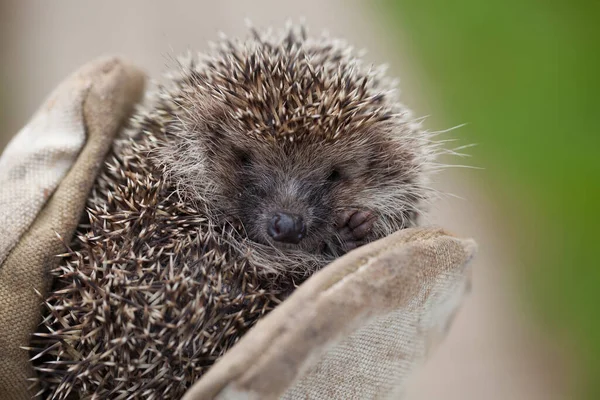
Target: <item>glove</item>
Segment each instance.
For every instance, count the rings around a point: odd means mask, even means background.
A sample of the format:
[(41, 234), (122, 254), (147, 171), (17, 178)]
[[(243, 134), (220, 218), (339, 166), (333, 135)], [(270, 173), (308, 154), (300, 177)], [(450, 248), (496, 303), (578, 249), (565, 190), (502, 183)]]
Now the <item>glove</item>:
[[(440, 228), (415, 228), (404, 230), (351, 252), (331, 264), (305, 282), (286, 300), (252, 329), (188, 391), (183, 399), (340, 399), (399, 398), (405, 379), (427, 356), (444, 335), (469, 284), (469, 263), (476, 250), (475, 242), (454, 237)], [(0, 237), (0, 361), (0, 392), (3, 398), (27, 398), (36, 392), (27, 390), (27, 379), (33, 376), (28, 353), (24, 349), (41, 318), (40, 297), (46, 299), (51, 281), (49, 272), (57, 263), (56, 255), (64, 252), (64, 242), (69, 242), (83, 212), (87, 196), (115, 135), (143, 93), (144, 75), (137, 69), (113, 58), (93, 62), (81, 69), (59, 86), (42, 108), (8, 146), (0, 159), (0, 225), (3, 233)]]
[(0, 159), (0, 283), (0, 386), (0, 399), (29, 399), (34, 392), (27, 392), (27, 379), (33, 375), (28, 352), (19, 347), (28, 345), (31, 334), (41, 320), (41, 302), (36, 292), (46, 299), (51, 281), (49, 273), (59, 261), (56, 255), (64, 252), (64, 245), (58, 236), (68, 242), (73, 234), (83, 212), (87, 196), (113, 139), (123, 122), (143, 93), (144, 76), (141, 71), (115, 58), (94, 61), (80, 69), (58, 87), (32, 119), (7, 146)]

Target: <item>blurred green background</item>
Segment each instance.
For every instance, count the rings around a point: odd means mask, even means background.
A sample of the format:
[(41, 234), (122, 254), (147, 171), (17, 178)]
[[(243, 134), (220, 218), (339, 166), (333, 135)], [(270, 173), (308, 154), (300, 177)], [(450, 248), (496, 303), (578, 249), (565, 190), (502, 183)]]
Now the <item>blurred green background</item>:
[(495, 194), (513, 247), (517, 251), (523, 300), (538, 312), (544, 327), (555, 332), (578, 351), (587, 366), (580, 371), (585, 382), (574, 382), (581, 398), (600, 399), (600, 264), (598, 256), (600, 236), (600, 131), (598, 121), (600, 83), (600, 1), (579, 2), (524, 0), (491, 1), (461, 0), (402, 1), (382, 0), (385, 21), (407, 43), (405, 55), (414, 59), (429, 81), (427, 98), (435, 99), (445, 122), (453, 125), (469, 122), (458, 134), (479, 146), (469, 150), (474, 158), (468, 163), (485, 168), (485, 174), (477, 174), (478, 185)]

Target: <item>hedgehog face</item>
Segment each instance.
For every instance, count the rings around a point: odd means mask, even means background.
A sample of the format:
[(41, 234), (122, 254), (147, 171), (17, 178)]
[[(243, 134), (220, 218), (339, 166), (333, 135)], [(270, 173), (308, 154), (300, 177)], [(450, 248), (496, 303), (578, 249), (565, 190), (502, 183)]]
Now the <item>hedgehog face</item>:
[(373, 178), (369, 173), (370, 160), (379, 160), (378, 147), (366, 141), (348, 140), (315, 143), (280, 141), (264, 141), (241, 134), (228, 134), (204, 144), (220, 151), (209, 151), (207, 161), (215, 181), (227, 184), (221, 185), (222, 193), (214, 206), (220, 209), (223, 215), (232, 216), (241, 221), (250, 239), (281, 248), (299, 249), (315, 253), (328, 249), (337, 253), (341, 247), (354, 247), (368, 235), (374, 222), (375, 213), (363, 216), (367, 217), (353, 228), (355, 235), (344, 234), (341, 230), (349, 221), (343, 221), (343, 214), (352, 209), (366, 211), (365, 196), (369, 189), (373, 189)]
[[(416, 155), (399, 144), (393, 124), (387, 123), (354, 133), (335, 140), (302, 140), (266, 139), (235, 128), (222, 112), (203, 108), (204, 125), (194, 124), (196, 132), (175, 133), (170, 140), (177, 148), (168, 152), (174, 157), (170, 171), (186, 171), (179, 179), (188, 187), (188, 191), (203, 203), (216, 219), (225, 218), (240, 222), (250, 240), (283, 249), (339, 255), (364, 243), (410, 225), (414, 220), (414, 206), (418, 201), (409, 197), (417, 170)], [(181, 118), (172, 129), (181, 129)], [(189, 165), (181, 170), (184, 158)]]

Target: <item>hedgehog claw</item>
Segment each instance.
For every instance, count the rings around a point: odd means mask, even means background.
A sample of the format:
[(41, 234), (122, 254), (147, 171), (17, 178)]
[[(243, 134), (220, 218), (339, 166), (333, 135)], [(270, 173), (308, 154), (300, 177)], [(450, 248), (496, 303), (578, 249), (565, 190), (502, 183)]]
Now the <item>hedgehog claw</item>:
[(371, 231), (377, 218), (371, 211), (347, 210), (339, 214), (336, 222), (339, 230), (338, 233), (340, 239), (342, 243), (342, 247), (346, 252), (354, 249), (364, 244), (364, 240)]

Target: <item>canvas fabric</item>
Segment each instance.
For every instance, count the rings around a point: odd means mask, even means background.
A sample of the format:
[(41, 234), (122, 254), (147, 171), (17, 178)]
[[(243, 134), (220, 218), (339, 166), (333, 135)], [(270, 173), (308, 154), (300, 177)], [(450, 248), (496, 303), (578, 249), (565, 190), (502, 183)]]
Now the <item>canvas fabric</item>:
[(49, 289), (50, 279), (49, 272), (58, 262), (57, 256), (65, 249), (59, 236), (69, 241), (81, 216), (90, 189), (113, 139), (123, 121), (143, 93), (144, 77), (142, 72), (116, 58), (105, 58), (91, 63), (78, 70), (55, 90), (28, 124), (15, 137), (0, 157), (0, 294), (0, 399), (29, 399), (34, 391), (26, 390), (30, 384), (27, 379), (33, 375), (28, 352), (20, 348), (28, 345), (30, 336), (40, 321), (41, 304)]
[[(317, 273), (303, 284), (284, 302), (255, 326), (187, 392), (185, 400), (236, 399), (400, 399), (405, 379), (427, 356), (444, 335), (468, 287), (470, 262), (476, 250), (475, 242), (456, 237), (440, 228), (416, 228), (402, 231), (349, 253)], [(8, 146), (0, 158), (0, 361), (0, 399), (29, 399), (36, 389), (28, 390), (28, 379), (33, 373), (25, 347), (40, 320), (41, 303), (50, 288), (49, 272), (58, 262), (56, 255), (64, 251), (64, 243), (70, 240), (83, 211), (87, 196), (115, 134), (143, 92), (144, 74), (116, 58), (106, 58), (86, 65), (61, 84), (27, 125)]]

